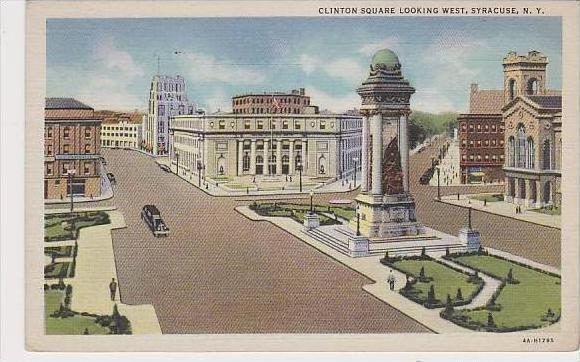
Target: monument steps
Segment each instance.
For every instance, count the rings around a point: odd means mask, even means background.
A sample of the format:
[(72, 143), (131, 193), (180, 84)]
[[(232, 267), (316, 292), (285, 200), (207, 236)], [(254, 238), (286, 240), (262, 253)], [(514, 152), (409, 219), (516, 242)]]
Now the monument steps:
[(346, 243), (343, 241), (328, 234), (317, 229), (313, 229), (308, 231), (303, 231), (308, 235), (328, 246), (346, 255), (349, 255), (348, 243)]

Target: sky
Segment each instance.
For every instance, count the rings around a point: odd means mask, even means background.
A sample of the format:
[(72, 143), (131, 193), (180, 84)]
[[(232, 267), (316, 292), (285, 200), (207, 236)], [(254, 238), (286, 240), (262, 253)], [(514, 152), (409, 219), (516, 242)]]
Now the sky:
[(182, 75), (186, 80), (189, 99), (209, 111), (231, 110), (231, 96), (250, 92), (283, 91), (304, 87), (313, 104), (337, 112), (360, 106), (360, 99), (355, 90), (367, 76), (372, 55), (379, 49), (388, 48), (398, 53), (404, 75), (416, 90), (411, 100), (411, 109), (432, 112), (454, 111), (468, 112), (469, 86), (474, 82), (484, 89), (501, 89), (503, 84), (502, 59), (511, 49), (522, 55), (533, 49), (548, 55), (548, 88), (561, 89), (561, 19), (556, 17), (295, 17), (258, 18), (51, 19), (47, 21), (47, 97), (74, 97), (97, 109), (130, 110), (146, 110), (151, 79), (157, 72), (157, 56), (159, 60), (161, 74)]

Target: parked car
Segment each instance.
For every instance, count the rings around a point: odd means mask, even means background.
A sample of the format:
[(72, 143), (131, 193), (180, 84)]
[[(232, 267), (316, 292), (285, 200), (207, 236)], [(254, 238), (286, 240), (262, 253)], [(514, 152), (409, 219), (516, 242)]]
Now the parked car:
[(163, 171), (171, 173), (171, 168), (170, 170), (169, 166), (163, 164), (159, 164), (159, 166)]
[(155, 205), (145, 205), (142, 210), (141, 217), (149, 227), (155, 237), (165, 236), (169, 236), (169, 229), (161, 217), (159, 210), (157, 209)]
[(116, 179), (113, 173), (109, 172), (108, 171), (107, 176), (108, 178), (111, 183), (112, 184), (116, 184)]

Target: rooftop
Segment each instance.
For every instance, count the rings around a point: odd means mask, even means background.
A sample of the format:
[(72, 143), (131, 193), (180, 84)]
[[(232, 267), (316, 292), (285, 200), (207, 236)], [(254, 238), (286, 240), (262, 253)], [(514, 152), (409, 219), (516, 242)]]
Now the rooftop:
[(381, 49), (375, 53), (370, 64), (374, 66), (381, 64), (389, 68), (397, 67), (396, 66), (400, 65), (398, 56), (394, 52), (389, 49)]
[(528, 96), (529, 99), (543, 108), (552, 109), (561, 109), (562, 105), (562, 97), (559, 95), (536, 95), (534, 96)]
[(93, 108), (73, 98), (62, 98), (45, 98), (45, 109), (81, 109), (92, 110)]
[(481, 90), (472, 88), (472, 91), (470, 95), (470, 102), (469, 113), (478, 114), (501, 114), (504, 103), (504, 92), (501, 90)]

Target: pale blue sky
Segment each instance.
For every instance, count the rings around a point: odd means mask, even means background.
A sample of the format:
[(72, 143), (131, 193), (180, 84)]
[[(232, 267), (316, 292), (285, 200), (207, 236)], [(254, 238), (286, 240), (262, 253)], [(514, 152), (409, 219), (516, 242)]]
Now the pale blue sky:
[(428, 111), (467, 111), (469, 84), (478, 82), (481, 88), (502, 88), (502, 59), (510, 49), (522, 54), (534, 48), (548, 56), (548, 87), (561, 89), (561, 19), (556, 17), (428, 17), (282, 18), (186, 18), (164, 19), (52, 19), (47, 22), (47, 95), (75, 97), (98, 109), (146, 109), (150, 79), (157, 71), (156, 55), (161, 56), (161, 73), (185, 76), (189, 98), (212, 112), (218, 108), (229, 110), (231, 95), (254, 91), (285, 90), (304, 87), (314, 103), (335, 111), (341, 111), (359, 105), (361, 101), (354, 90), (367, 75), (369, 61), (376, 50), (387, 46), (399, 54), (404, 75), (417, 90), (412, 99), (412, 109)]

